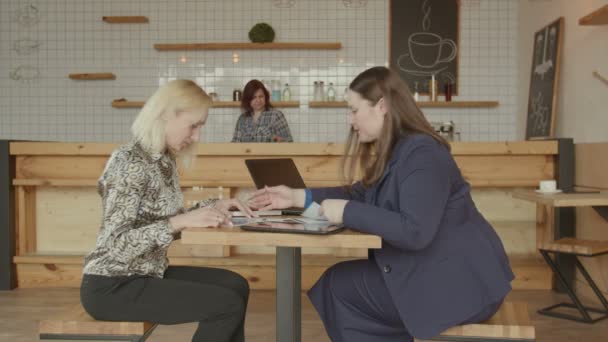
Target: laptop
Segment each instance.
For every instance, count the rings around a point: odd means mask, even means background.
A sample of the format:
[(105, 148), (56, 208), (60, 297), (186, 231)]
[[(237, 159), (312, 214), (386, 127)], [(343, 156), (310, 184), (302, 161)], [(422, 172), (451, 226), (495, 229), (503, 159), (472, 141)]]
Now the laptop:
[[(306, 188), (304, 181), (295, 164), (291, 158), (276, 158), (272, 159), (246, 159), (245, 163), (252, 179), (259, 190), (267, 186), (285, 185), (291, 188)], [(303, 212), (303, 208), (287, 208), (282, 210), (282, 215), (299, 215)]]
[(285, 185), (292, 188), (307, 188), (295, 164), (291, 158), (277, 158), (275, 159), (246, 159), (245, 163), (252, 178), (255, 184), (258, 189), (264, 188), (264, 186), (270, 186)]

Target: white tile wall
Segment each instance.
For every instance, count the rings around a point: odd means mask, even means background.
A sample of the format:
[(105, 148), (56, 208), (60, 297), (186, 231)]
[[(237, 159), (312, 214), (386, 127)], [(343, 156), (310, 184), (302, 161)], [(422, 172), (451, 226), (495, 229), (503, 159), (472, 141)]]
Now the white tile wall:
[[(388, 64), (388, 0), (368, 0), (366, 6), (357, 8), (345, 7), (342, 0), (295, 0), (292, 8), (273, 7), (274, 0), (18, 0), (1, 0), (0, 5), (0, 139), (119, 142), (129, 140), (129, 125), (137, 113), (137, 109), (114, 109), (109, 105), (113, 99), (145, 100), (160, 84), (175, 78), (192, 78), (208, 92), (217, 92), (223, 100), (230, 100), (233, 88), (242, 86), (250, 79), (279, 79), (290, 84), (294, 98), (302, 102), (301, 108), (284, 109), (296, 142), (343, 142), (348, 131), (346, 109), (311, 109), (306, 105), (312, 98), (312, 84), (316, 79), (334, 83), (339, 96), (353, 77), (370, 66)], [(517, 101), (517, 0), (462, 0), (459, 100), (499, 100), (501, 106), (491, 109), (424, 109), (430, 121), (454, 121), (464, 140), (515, 140)], [(342, 50), (318, 51), (215, 51), (159, 52), (153, 49), (153, 43), (248, 41), (247, 32), (256, 22), (269, 22), (277, 33), (276, 41), (303, 41), (342, 42)], [(238, 113), (238, 109), (213, 109), (203, 133), (203, 142), (225, 142), (230, 140)], [(100, 20), (104, 15), (143, 15), (149, 17), (150, 24), (109, 25)], [(66, 75), (75, 72), (114, 72), (118, 78), (113, 81), (71, 81)], [(38, 50), (26, 55), (13, 50), (13, 44), (20, 39), (38, 40), (40, 44)], [(22, 79), (39, 69), (39, 78), (14, 80), (8, 76), (20, 67)], [(239, 63), (233, 63), (233, 53), (239, 53)], [(39, 23), (31, 23), (37, 14)]]

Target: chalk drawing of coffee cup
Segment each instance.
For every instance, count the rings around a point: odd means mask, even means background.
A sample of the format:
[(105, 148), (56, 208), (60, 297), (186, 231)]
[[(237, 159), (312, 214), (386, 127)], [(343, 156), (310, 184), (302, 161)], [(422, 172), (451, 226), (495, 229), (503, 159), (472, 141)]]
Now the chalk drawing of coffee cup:
[[(457, 49), (455, 42), (449, 39), (443, 39), (437, 34), (426, 32), (420, 32), (409, 35), (408, 43), (411, 59), (418, 67), (431, 68), (441, 63), (453, 61), (452, 60), (456, 57)], [(449, 56), (442, 58), (444, 49), (450, 51)]]

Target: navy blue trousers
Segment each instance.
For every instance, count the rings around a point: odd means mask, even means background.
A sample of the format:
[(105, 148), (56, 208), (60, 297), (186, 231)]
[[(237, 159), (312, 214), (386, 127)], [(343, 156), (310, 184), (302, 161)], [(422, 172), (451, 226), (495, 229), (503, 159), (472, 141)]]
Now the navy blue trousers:
[(403, 324), (378, 268), (373, 260), (354, 260), (337, 264), (328, 269), (308, 293), (309, 297), (319, 314), (327, 332), (332, 341), (337, 342), (347, 341), (352, 342), (404, 342), (413, 341), (413, 337), (409, 334)]
[[(414, 340), (403, 324), (379, 269), (373, 260), (354, 260), (337, 264), (328, 269), (308, 293), (309, 297), (319, 314), (327, 332), (332, 341), (337, 342), (408, 342)], [(466, 320), (462, 324), (478, 322), (488, 319), (496, 312), (502, 303), (501, 301), (489, 306), (482, 312)]]

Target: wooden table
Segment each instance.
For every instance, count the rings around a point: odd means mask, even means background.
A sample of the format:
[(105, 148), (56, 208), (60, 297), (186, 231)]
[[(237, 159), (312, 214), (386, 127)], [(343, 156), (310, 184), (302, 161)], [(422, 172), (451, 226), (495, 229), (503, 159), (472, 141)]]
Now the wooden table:
[(276, 247), (276, 294), (277, 302), (276, 323), (277, 329), (276, 340), (283, 342), (301, 342), (301, 247), (380, 248), (382, 243), (380, 236), (365, 234), (349, 230), (345, 230), (336, 234), (322, 235), (259, 232), (245, 231), (237, 227), (230, 228), (223, 227), (221, 228), (189, 228), (182, 231), (182, 244), (243, 246), (257, 246)]
[(565, 193), (545, 194), (539, 193), (533, 190), (520, 190), (513, 193), (514, 198), (535, 202), (540, 205), (537, 211), (537, 247), (541, 247), (546, 244), (552, 243), (555, 238), (553, 208), (566, 207), (592, 207), (603, 217), (608, 221), (608, 192), (586, 193)]
[[(526, 191), (517, 191), (512, 195), (516, 198), (536, 202), (538, 207), (537, 240), (537, 248), (556, 276), (563, 289), (571, 299), (573, 303), (560, 303), (538, 310), (539, 314), (588, 323), (594, 323), (608, 317), (608, 302), (597, 285), (581, 262), (577, 257), (593, 257), (608, 254), (608, 241), (577, 239), (575, 231), (569, 236), (562, 236), (563, 232), (555, 233), (553, 209), (561, 207), (592, 207), (608, 222), (608, 192), (578, 192), (545, 194), (528, 190)], [(581, 273), (603, 306), (604, 310), (584, 306), (578, 297), (572, 285), (575, 281), (575, 268)], [(555, 311), (564, 307), (572, 309), (578, 309), (580, 317), (567, 313)], [(591, 312), (602, 314), (596, 318), (591, 317)], [(554, 254), (554, 260), (549, 254)]]

